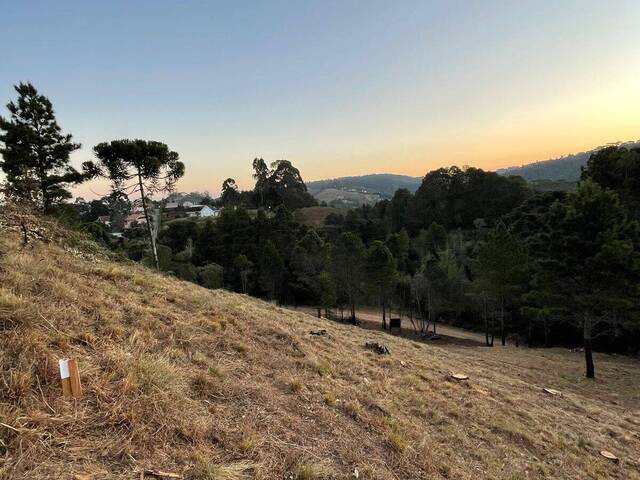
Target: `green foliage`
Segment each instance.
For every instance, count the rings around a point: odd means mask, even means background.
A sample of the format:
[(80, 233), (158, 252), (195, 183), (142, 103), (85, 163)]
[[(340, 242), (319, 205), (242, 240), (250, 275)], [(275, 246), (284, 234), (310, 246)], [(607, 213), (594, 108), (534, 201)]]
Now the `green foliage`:
[(505, 324), (507, 311), (515, 309), (514, 305), (520, 292), (526, 285), (528, 266), (528, 259), (526, 247), (503, 223), (499, 223), (490, 233), (480, 247), (477, 259), (478, 269), (477, 288), (483, 293), (491, 297), (494, 301), (499, 314), (501, 329), (502, 345), (506, 343), (506, 335)]
[(68, 186), (80, 183), (87, 178), (71, 166), (69, 157), (72, 152), (80, 148), (80, 144), (73, 142), (71, 134), (63, 134), (56, 120), (52, 104), (47, 97), (38, 93), (33, 84), (21, 83), (13, 87), (19, 96), (15, 102), (11, 101), (7, 105), (10, 115), (8, 119), (0, 117), (0, 140), (3, 144), (0, 150), (3, 159), (0, 165), (6, 177), (5, 194), (27, 203), (48, 214), (54, 206), (71, 197), (71, 193), (67, 190)]
[[(371, 292), (380, 300), (383, 311), (383, 327), (386, 327), (386, 321), (385, 312), (387, 299), (395, 285), (397, 278), (396, 262), (391, 252), (387, 246), (380, 241), (374, 241), (367, 250), (364, 264), (365, 280), (366, 284)], [(408, 250), (408, 238), (407, 240), (407, 252)]]
[(266, 204), (271, 207), (279, 205), (283, 205), (289, 208), (300, 208), (317, 204), (308, 191), (298, 169), (294, 167), (290, 161), (286, 160), (277, 160), (271, 164), (271, 169), (266, 180), (266, 187), (264, 193)]
[(473, 229), (475, 219), (481, 219), (490, 224), (508, 212), (531, 194), (525, 182), (519, 177), (504, 177), (492, 172), (488, 172), (475, 168), (461, 169), (457, 167), (436, 169), (426, 175), (420, 188), (416, 191), (411, 208), (410, 223), (412, 232), (436, 222), (448, 229), (457, 228)]
[(333, 246), (331, 258), (332, 258), (332, 273), (335, 280), (337, 289), (342, 294), (338, 298), (339, 303), (347, 302), (349, 306), (351, 319), (355, 321), (355, 304), (361, 288), (363, 262), (365, 250), (361, 238), (350, 232), (346, 232), (341, 235)]
[(619, 146), (612, 146), (600, 150), (592, 154), (582, 172), (582, 180), (591, 180), (606, 188), (614, 190), (618, 193), (623, 204), (627, 208), (632, 219), (640, 220), (640, 147), (636, 146), (630, 149)]
[(188, 218), (182, 218), (166, 222), (165, 221), (158, 239), (160, 243), (166, 245), (171, 248), (172, 251), (177, 252), (184, 250), (190, 238), (193, 242), (197, 238), (198, 232), (198, 224), (196, 219)]
[(222, 184), (221, 193), (221, 201), (223, 206), (228, 207), (234, 207), (240, 204), (241, 197), (236, 184), (235, 180), (231, 178), (227, 178)]
[(233, 264), (239, 275), (241, 280), (242, 292), (246, 294), (248, 292), (249, 276), (253, 265), (246, 255), (242, 254), (238, 254), (234, 259)]
[(275, 245), (272, 241), (267, 241), (260, 254), (259, 273), (258, 282), (269, 299), (277, 299), (280, 292), (279, 285), (285, 272), (285, 266), (284, 261), (280, 255)]
[(198, 283), (206, 288), (215, 289), (222, 288), (223, 286), (224, 268), (217, 264), (213, 263), (198, 268), (197, 271)]
[(321, 296), (321, 304), (326, 310), (335, 306), (337, 299), (336, 286), (335, 282), (329, 272), (324, 271), (319, 274), (319, 281)]
[(83, 164), (83, 169), (86, 177), (103, 177), (111, 180), (114, 194), (122, 194), (127, 192), (138, 193), (145, 213), (147, 233), (155, 266), (160, 268), (154, 234), (152, 230), (152, 220), (148, 211), (147, 198), (155, 193), (163, 191), (168, 192), (172, 190), (177, 180), (184, 175), (185, 168), (177, 153), (169, 150), (166, 144), (157, 141), (133, 140), (126, 139), (100, 143), (93, 148), (99, 163), (88, 161)]

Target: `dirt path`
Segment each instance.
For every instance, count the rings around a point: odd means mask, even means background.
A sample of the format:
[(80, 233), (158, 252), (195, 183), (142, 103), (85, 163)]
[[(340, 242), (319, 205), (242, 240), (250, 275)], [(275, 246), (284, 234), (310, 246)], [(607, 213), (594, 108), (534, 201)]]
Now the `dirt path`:
[[(436, 325), (437, 336), (441, 338), (437, 342), (445, 344), (455, 344), (465, 346), (485, 346), (485, 338), (483, 334), (440, 323)], [(356, 309), (356, 317), (362, 322), (361, 327), (370, 330), (382, 330), (382, 319), (380, 311), (366, 308)], [(403, 318), (402, 323), (403, 327), (400, 336), (421, 341), (425, 339), (415, 331), (408, 318)], [(297, 311), (301, 311), (317, 317), (317, 309), (312, 307), (297, 307), (289, 306), (285, 308)], [(500, 343), (498, 338), (494, 345), (499, 347)], [(432, 332), (432, 326), (430, 326), (430, 332)]]

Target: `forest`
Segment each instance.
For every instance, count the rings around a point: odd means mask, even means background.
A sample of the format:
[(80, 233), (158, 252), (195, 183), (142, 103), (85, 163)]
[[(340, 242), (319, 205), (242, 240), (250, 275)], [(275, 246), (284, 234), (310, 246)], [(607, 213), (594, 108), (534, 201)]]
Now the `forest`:
[[(381, 326), (386, 329), (390, 311), (402, 317), (426, 337), (439, 321), (484, 331), (487, 346), (511, 338), (524, 345), (583, 347), (588, 378), (595, 375), (591, 349), (638, 354), (640, 347), (640, 164), (640, 147), (610, 146), (590, 155), (577, 186), (573, 191), (535, 191), (519, 176), (506, 177), (477, 168), (452, 166), (427, 172), (415, 193), (399, 188), (391, 199), (329, 215), (317, 229), (302, 223), (296, 210), (316, 204), (297, 168), (287, 159), (269, 164), (259, 157), (253, 161), (255, 188), (241, 192), (232, 178), (223, 181), (221, 198), (204, 198), (202, 202), (223, 208), (217, 218), (180, 218), (164, 222), (154, 216), (185, 171), (185, 166), (165, 143), (135, 139), (100, 143), (93, 148), (95, 160), (85, 162), (79, 171), (70, 165), (69, 155), (80, 146), (57, 125), (51, 102), (28, 83), (16, 86), (17, 100), (8, 104), (9, 118), (0, 117), (1, 165), (6, 180), (3, 186), (4, 209), (28, 206), (93, 236), (95, 240), (131, 260), (142, 261), (178, 277), (211, 288), (223, 288), (285, 304), (319, 306), (327, 316), (357, 323), (356, 306), (379, 306)], [(100, 176), (112, 183), (112, 193), (101, 199), (71, 202), (69, 187)], [(117, 225), (137, 203), (142, 207), (145, 223), (115, 236), (96, 218), (106, 214)]]

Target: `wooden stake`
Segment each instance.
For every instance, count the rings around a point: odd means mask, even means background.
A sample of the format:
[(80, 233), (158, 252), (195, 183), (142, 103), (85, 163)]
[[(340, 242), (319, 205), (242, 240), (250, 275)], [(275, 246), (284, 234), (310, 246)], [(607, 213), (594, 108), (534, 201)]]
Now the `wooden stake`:
[(64, 397), (69, 397), (80, 398), (82, 395), (82, 391), (77, 363), (76, 359), (70, 358), (72, 359), (59, 359), (59, 365), (61, 382), (63, 394)]
[(72, 395), (70, 375), (69, 368), (68, 359), (59, 359), (59, 366), (61, 382), (63, 395), (65, 397), (69, 397)]
[(77, 362), (75, 358), (73, 358), (68, 361), (70, 377), (71, 388), (71, 392), (74, 398), (80, 398), (82, 395), (82, 390)]

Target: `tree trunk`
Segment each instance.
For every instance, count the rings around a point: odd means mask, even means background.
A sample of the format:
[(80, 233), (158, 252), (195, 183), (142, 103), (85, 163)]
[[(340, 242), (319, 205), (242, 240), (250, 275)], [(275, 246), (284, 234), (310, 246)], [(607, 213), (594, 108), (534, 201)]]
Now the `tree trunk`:
[(489, 319), (487, 309), (487, 305), (486, 298), (483, 298), (483, 312), (485, 327), (485, 337), (486, 345), (488, 346), (492, 346), (492, 343), (490, 343), (489, 336)]
[(382, 316), (383, 330), (386, 330), (387, 328), (386, 317), (386, 303), (384, 295), (383, 294), (382, 301)]
[(141, 175), (142, 174), (138, 173), (139, 186), (140, 190), (141, 199), (146, 222), (147, 230), (148, 235), (150, 240), (152, 252), (155, 268), (159, 270), (159, 261), (157, 251), (155, 238), (151, 229), (151, 225), (147, 207), (146, 196), (145, 198), (143, 184)]
[(427, 324), (425, 329), (425, 333), (428, 333), (428, 329), (429, 325), (432, 321), (432, 304), (431, 291), (430, 286), (427, 290), (427, 307), (428, 319)]
[(502, 297), (501, 302), (500, 316), (501, 320), (501, 342), (502, 346), (506, 346), (506, 342), (505, 321), (504, 299)]
[(543, 323), (544, 333), (544, 341), (545, 347), (549, 347), (549, 329), (547, 319), (545, 318)]
[(23, 221), (21, 224), (21, 227), (23, 235), (23, 247), (26, 247), (28, 244), (29, 239), (28, 236), (28, 231), (25, 223)]
[(490, 346), (492, 347), (494, 346), (495, 332), (495, 318), (492, 314), (491, 318), (490, 327), (491, 332), (490, 341)]
[(583, 329), (583, 333), (584, 349), (586, 365), (586, 378), (595, 378), (595, 372), (593, 359), (592, 352), (592, 320), (590, 314), (586, 314), (583, 320), (584, 327)]

